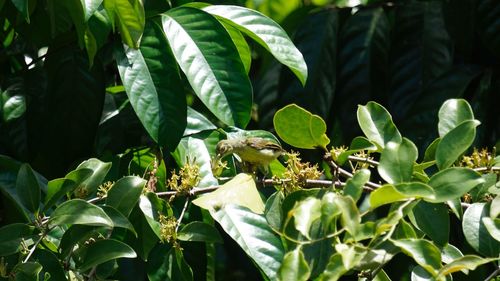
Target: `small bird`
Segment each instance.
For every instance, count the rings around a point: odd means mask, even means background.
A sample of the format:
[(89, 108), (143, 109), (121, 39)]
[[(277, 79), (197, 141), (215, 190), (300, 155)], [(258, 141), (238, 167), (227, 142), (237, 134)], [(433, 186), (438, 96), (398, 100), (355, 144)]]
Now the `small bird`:
[(216, 160), (219, 160), (230, 154), (236, 154), (244, 164), (250, 165), (250, 170), (254, 171), (256, 167), (261, 168), (267, 173), (267, 169), (270, 162), (278, 158), (278, 157), (285, 152), (279, 144), (268, 139), (257, 137), (252, 137), (248, 138), (239, 138), (223, 140), (219, 141), (216, 147)]

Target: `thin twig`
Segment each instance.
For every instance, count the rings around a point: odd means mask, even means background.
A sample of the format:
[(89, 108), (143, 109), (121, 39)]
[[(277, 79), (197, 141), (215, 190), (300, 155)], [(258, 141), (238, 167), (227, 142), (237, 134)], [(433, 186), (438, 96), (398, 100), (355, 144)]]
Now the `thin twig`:
[(31, 257), (38, 246), (42, 241), (51, 229), (46, 229), (45, 231), (41, 233), (40, 238), (37, 240), (29, 251), (26, 257), (23, 261), (23, 263), (26, 263)]
[(489, 281), (491, 280), (500, 274), (500, 266), (498, 267), (497, 268), (497, 269), (488, 276), (484, 281)]
[(175, 231), (177, 234), (178, 230), (178, 229), (181, 223), (185, 213), (188, 207), (189, 203), (189, 197), (186, 197), (186, 199), (182, 210), (178, 220), (177, 221), (177, 226), (176, 226)]
[[(348, 178), (352, 178), (353, 176), (353, 174), (341, 168), (335, 161), (331, 160), (331, 156), (329, 153), (326, 157), (325, 155), (325, 160), (327, 160), (327, 163), (332, 170), (332, 172), (334, 171), (338, 171), (339, 174), (343, 176)], [(381, 187), (381, 185), (370, 181), (369, 180), (366, 184), (367, 187), (372, 188), (372, 191)]]
[(348, 156), (348, 160), (349, 160), (362, 163), (367, 163), (373, 166), (378, 166), (379, 164), (379, 162), (368, 158), (368, 157), (349, 156)]

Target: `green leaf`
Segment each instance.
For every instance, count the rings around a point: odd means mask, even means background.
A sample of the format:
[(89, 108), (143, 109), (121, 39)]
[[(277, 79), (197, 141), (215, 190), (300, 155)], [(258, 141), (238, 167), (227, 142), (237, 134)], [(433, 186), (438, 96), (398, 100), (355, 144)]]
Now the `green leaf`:
[(417, 160), (418, 154), (417, 147), (410, 140), (403, 138), (402, 143), (388, 142), (383, 150), (381, 151), (380, 162), (377, 168), (381, 177), (389, 183), (399, 183), (408, 181), (412, 178), (414, 162)]
[(283, 261), (278, 273), (277, 280), (297, 280), (297, 281), (301, 280), (305, 281), (309, 280), (311, 272), (308, 264), (300, 247), (299, 247), (285, 254)]
[(133, 226), (128, 219), (124, 215), (114, 208), (110, 206), (102, 206), (102, 208), (109, 217), (113, 222), (113, 227), (116, 228), (123, 228), (129, 230), (136, 236), (137, 236), (137, 234)]
[(163, 30), (172, 49), (174, 55), (195, 93), (214, 115), (228, 125), (234, 125), (244, 128), (249, 122), (252, 103), (252, 90), (250, 82), (245, 70), (244, 65), (239, 56), (238, 51), (226, 29), (211, 15), (198, 9), (187, 7), (179, 7), (170, 10), (162, 15), (162, 22)]
[(500, 216), (500, 196), (496, 196), (492, 201), (491, 203), (490, 210), (490, 214), (491, 218), (498, 218), (496, 217)]
[(248, 208), (255, 213), (260, 214), (264, 213), (264, 203), (261, 198), (252, 175), (248, 174), (240, 173), (214, 191), (199, 197), (193, 201), (193, 204), (210, 211), (220, 209), (229, 204), (234, 204)]
[(317, 148), (317, 147), (326, 149), (326, 145), (328, 145), (330, 141), (326, 134), (326, 125), (322, 118), (316, 115), (312, 114), (306, 110), (294, 104), (284, 107), (276, 112), (273, 121), (276, 132), (279, 136), (282, 139), (287, 143), (298, 148), (311, 149)]
[(411, 182), (407, 183), (403, 183), (395, 185), (384, 185), (374, 191), (370, 194), (370, 205), (373, 209), (378, 207), (382, 205), (404, 200), (411, 198), (417, 198), (434, 199), (434, 192), (431, 187), (426, 184), (418, 182)]
[(183, 134), (183, 136), (187, 136), (195, 134), (203, 131), (210, 130), (214, 130), (218, 128), (209, 120), (202, 114), (198, 112), (192, 108), (188, 106), (187, 111), (187, 123), (186, 128)]
[(38, 281), (39, 279), (39, 274), (42, 270), (42, 265), (37, 262), (27, 262), (23, 263), (18, 263), (12, 270), (16, 281), (31, 281), (35, 280)]
[(245, 208), (234, 205), (229, 205), (211, 213), (214, 218), (221, 226), (238, 244), (259, 267), (269, 280), (275, 280), (282, 263), (285, 253), (280, 239), (269, 226), (264, 216), (256, 214)]
[(238, 51), (239, 56), (245, 68), (245, 72), (248, 76), (250, 69), (252, 60), (250, 48), (245, 38), (241, 32), (235, 27), (224, 21), (220, 21), (230, 36), (232, 40)]
[(138, 48), (140, 39), (143, 34), (145, 23), (145, 16), (144, 9), (142, 5), (142, 1), (136, 0), (103, 0), (104, 6), (113, 23), (113, 28), (117, 25), (123, 42), (131, 48)]
[(445, 246), (448, 242), (450, 231), (450, 220), (448, 212), (448, 208), (444, 203), (436, 204), (420, 201), (413, 209), (413, 216), (409, 216), (415, 226), (426, 234), (433, 242), (439, 246)]
[(20, 168), (17, 176), (16, 187), (17, 193), (23, 205), (30, 211), (37, 214), (39, 208), (42, 188), (33, 170), (29, 164), (23, 164)]
[(312, 224), (321, 217), (321, 202), (318, 198), (310, 197), (302, 201), (297, 202), (294, 207), (289, 213), (289, 215), (293, 215), (294, 219), (295, 227), (301, 234), (310, 239), (309, 233), (311, 228)]
[(336, 244), (335, 243), (335, 248), (338, 253), (342, 256), (342, 262), (345, 269), (349, 270), (358, 265), (359, 265), (359, 263), (367, 253), (367, 250), (360, 247), (356, 245), (350, 245), (340, 243)]
[(302, 55), (299, 51), (293, 44), (287, 34), (277, 23), (256, 11), (244, 7), (225, 5), (214, 5), (203, 8), (203, 10), (226, 20), (232, 25), (251, 38), (267, 50), (281, 63), (289, 67), (292, 71), (299, 79), (304, 86), (307, 79), (307, 66)]
[(473, 142), (476, 134), (476, 127), (481, 123), (476, 120), (469, 120), (463, 122), (443, 136), (436, 149), (436, 163), (439, 169), (442, 170), (451, 166), (470, 146)]
[(491, 237), (483, 221), (483, 218), (489, 218), (489, 205), (482, 203), (474, 203), (467, 208), (464, 214), (462, 222), (462, 230), (467, 241), (472, 248), (484, 256), (493, 257), (497, 257), (500, 252), (500, 243)]
[(265, 216), (268, 223), (271, 227), (277, 229), (281, 229), (283, 221), (283, 211), (281, 207), (285, 197), (284, 193), (280, 191), (277, 191), (271, 195), (267, 200), (265, 206)]
[(491, 236), (498, 241), (500, 241), (500, 219), (494, 219), (487, 217), (483, 217), (482, 220), (483, 223), (486, 228)]
[(335, 253), (335, 254), (331, 256), (326, 268), (319, 278), (319, 280), (323, 281), (327, 280), (330, 281), (334, 281), (339, 280), (342, 275), (347, 272), (347, 270), (343, 265), (342, 258), (340, 254), (339, 253)]
[(433, 276), (437, 275), (438, 271), (441, 267), (441, 256), (440, 251), (435, 245), (430, 242), (426, 240), (420, 239), (404, 239), (400, 240), (390, 240), (406, 254), (414, 259), (416, 263), (422, 267)]
[(277, 22), (281, 23), (283, 21), (292, 13), (301, 6), (302, 2), (299, 0), (262, 0), (264, 1), (256, 0), (247, 0), (245, 4), (249, 8), (254, 9), (268, 16)]
[(218, 231), (214, 226), (207, 223), (203, 222), (194, 221), (184, 226), (177, 234), (177, 239), (184, 241), (195, 241), (209, 243), (222, 243), (223, 241)]
[(103, 0), (83, 0), (82, 3), (84, 7), (84, 15), (85, 21), (88, 21), (93, 14), (97, 11), (99, 7), (103, 2)]
[(96, 192), (100, 184), (102, 183), (110, 169), (112, 164), (109, 162), (103, 162), (96, 158), (92, 158), (85, 161), (78, 165), (77, 169), (89, 169), (93, 171), (92, 175), (84, 180), (80, 185), (80, 187), (84, 188), (87, 194), (92, 195)]
[(125, 217), (129, 216), (132, 210), (139, 200), (141, 194), (147, 181), (137, 176), (128, 176), (123, 178), (122, 178), (113, 184), (112, 188), (108, 191), (106, 199), (106, 204), (114, 208), (124, 215)]
[(472, 255), (468, 255), (461, 257), (442, 267), (439, 271), (438, 278), (444, 276), (448, 275), (455, 272), (466, 270), (475, 270), (478, 266), (498, 260), (498, 258), (491, 258), (487, 259)]
[(81, 168), (70, 172), (64, 178), (60, 178), (49, 181), (47, 187), (47, 193), (45, 198), (44, 209), (42, 210), (46, 211), (55, 204), (66, 194), (72, 193), (76, 189), (87, 179), (92, 175), (92, 170), (85, 168)]
[(111, 239), (107, 239), (103, 240), (99, 240), (94, 243), (90, 244), (86, 250), (86, 253), (83, 259), (83, 263), (77, 268), (83, 272), (93, 267), (108, 261), (120, 258), (136, 258), (137, 255), (133, 249), (128, 245), (124, 243), (117, 240)]
[(442, 138), (449, 132), (461, 124), (462, 122), (467, 121), (474, 120), (473, 112), (471, 107), (467, 101), (462, 99), (451, 99), (444, 102), (440, 109), (438, 114), (439, 118), (438, 126), (439, 136)]
[(361, 169), (354, 173), (353, 177), (348, 179), (344, 188), (344, 195), (352, 197), (355, 202), (357, 202), (360, 198), (361, 197), (364, 186), (370, 179), (371, 172), (367, 169)]
[(352, 197), (346, 196), (339, 196), (334, 196), (334, 202), (338, 207), (341, 213), (341, 225), (346, 228), (346, 229), (352, 236), (356, 236), (357, 229), (361, 221), (360, 213)]
[(26, 109), (26, 100), (25, 96), (21, 95), (14, 95), (6, 100), (4, 104), (0, 104), (3, 107), (1, 111), (3, 112), (3, 119), (6, 123), (12, 120), (20, 117), (25, 113)]
[(22, 241), (27, 241), (33, 233), (34, 227), (25, 224), (17, 223), (9, 224), (4, 226), (0, 228), (0, 237), (2, 237), (0, 244), (0, 256), (5, 257), (3, 256), (8, 256), (16, 253), (23, 249)]
[(29, 7), (29, 0), (11, 0), (12, 2), (12, 3), (25, 19), (29, 24), (30, 22), (30, 9), (32, 9), (33, 8)]
[(188, 281), (193, 280), (193, 272), (183, 257), (182, 250), (168, 246), (169, 245), (160, 244), (153, 249), (146, 267), (148, 280), (154, 281), (175, 280), (184, 280)]
[(427, 198), (426, 201), (437, 203), (455, 199), (460, 197), (478, 185), (484, 182), (484, 179), (476, 172), (468, 168), (452, 167), (439, 172), (433, 175), (428, 183), (434, 190), (435, 195), (434, 199)]
[(80, 199), (74, 199), (65, 202), (58, 206), (51, 215), (49, 222), (50, 225), (80, 224), (86, 225), (101, 226), (106, 226), (113, 227), (113, 222), (109, 216), (99, 207)]
[(124, 47), (125, 50), (117, 50), (117, 63), (121, 78), (132, 106), (134, 110), (151, 137), (161, 146), (165, 146), (172, 152), (177, 145), (186, 127), (187, 107), (184, 92), (178, 90), (182, 85), (177, 64), (175, 62), (175, 58), (160, 26), (152, 21), (147, 21), (139, 50)]
[(363, 132), (368, 139), (379, 147), (379, 149), (383, 149), (388, 142), (401, 143), (402, 141), (402, 137), (392, 120), (391, 116), (385, 108), (376, 102), (368, 102), (365, 107), (361, 105), (358, 107), (357, 114), (358, 122)]

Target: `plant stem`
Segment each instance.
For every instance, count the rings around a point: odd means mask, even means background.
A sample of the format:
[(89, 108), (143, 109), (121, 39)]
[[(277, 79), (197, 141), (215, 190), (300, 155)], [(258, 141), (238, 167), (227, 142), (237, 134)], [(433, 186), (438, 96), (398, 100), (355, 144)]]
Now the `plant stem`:
[(178, 220), (177, 223), (177, 227), (176, 225), (175, 231), (177, 234), (180, 225), (184, 216), (185, 213), (188, 207), (189, 203), (189, 197), (186, 197), (186, 199), (182, 210)]
[(488, 276), (484, 281), (489, 281), (494, 279), (492, 278), (494, 278), (500, 274), (500, 266), (498, 267), (497, 268), (497, 269)]

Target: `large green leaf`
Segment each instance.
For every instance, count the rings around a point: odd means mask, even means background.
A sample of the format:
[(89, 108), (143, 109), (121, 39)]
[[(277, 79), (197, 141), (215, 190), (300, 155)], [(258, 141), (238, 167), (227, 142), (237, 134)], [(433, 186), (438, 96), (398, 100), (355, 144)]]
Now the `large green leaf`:
[(255, 213), (262, 214), (264, 211), (264, 204), (257, 189), (253, 176), (249, 174), (240, 173), (232, 179), (221, 186), (216, 190), (210, 193), (201, 196), (194, 200), (193, 199), (193, 204), (210, 211), (216, 210), (229, 204), (233, 204), (251, 209)]
[(219, 233), (216, 228), (212, 225), (204, 222), (195, 221), (188, 224), (181, 228), (177, 234), (177, 239), (184, 241), (195, 241), (209, 243), (222, 243), (223, 241)]
[(276, 280), (278, 271), (281, 266), (285, 253), (280, 239), (269, 226), (264, 216), (256, 214), (245, 208), (234, 205), (228, 205), (216, 211), (212, 212), (212, 216), (221, 226), (238, 244), (250, 257), (259, 267), (269, 280)]
[[(420, 98), (424, 89), (438, 77), (450, 69), (453, 61), (453, 45), (445, 26), (442, 14), (442, 3), (434, 1), (411, 1), (397, 7), (394, 11), (394, 27), (391, 31), (392, 35), (390, 70), (389, 95), (386, 104), (397, 123), (410, 117), (409, 110)], [(433, 99), (436, 93), (432, 93)]]
[(129, 220), (124, 215), (114, 208), (106, 205), (101, 207), (113, 222), (113, 227), (118, 228), (123, 228), (129, 230), (135, 235), (137, 236), (137, 234), (133, 226)]
[(435, 197), (433, 189), (429, 185), (419, 182), (411, 182), (407, 183), (403, 183), (395, 185), (391, 185), (387, 184), (377, 189), (370, 194), (370, 208), (376, 208), (382, 205), (404, 200), (412, 198), (424, 198), (430, 200), (434, 199)]
[(31, 167), (27, 164), (23, 164), (20, 168), (17, 177), (16, 187), (17, 193), (22, 203), (26, 208), (32, 212), (37, 212), (40, 204), (41, 192), (42, 188), (34, 172)]
[(488, 259), (477, 256), (470, 255), (466, 255), (457, 259), (446, 265), (441, 268), (438, 276), (444, 276), (456, 272), (466, 270), (475, 270), (478, 266), (498, 260), (497, 258), (493, 259)]
[(279, 137), (289, 144), (296, 147), (308, 149), (319, 148), (326, 148), (330, 141), (326, 134), (326, 125), (322, 118), (316, 115), (312, 114), (306, 110), (294, 104), (291, 104), (279, 110), (275, 115), (273, 121), (275, 130)]
[(284, 280), (282, 281), (291, 280), (297, 280), (297, 281), (301, 280), (305, 281), (310, 279), (310, 269), (302, 251), (300, 247), (297, 248), (285, 254), (283, 261), (278, 273), (277, 280)]
[(82, 3), (84, 7), (84, 15), (85, 21), (88, 21), (93, 14), (97, 11), (99, 7), (103, 2), (103, 0), (83, 0)]
[(438, 113), (439, 119), (438, 127), (439, 135), (442, 138), (449, 132), (461, 124), (462, 122), (470, 120), (474, 120), (473, 112), (471, 107), (467, 101), (462, 99), (450, 99), (443, 103)]
[(117, 26), (123, 42), (131, 48), (138, 48), (140, 39), (143, 34), (145, 23), (145, 14), (142, 1), (138, 0), (104, 0), (103, 3), (107, 13), (112, 21), (113, 27)]
[(126, 217), (128, 217), (132, 210), (139, 200), (139, 198), (142, 193), (146, 183), (146, 180), (143, 179), (136, 176), (127, 176), (117, 181), (107, 193), (106, 204), (116, 209)]
[(187, 111), (187, 123), (186, 128), (183, 134), (185, 136), (193, 135), (202, 131), (209, 130), (214, 130), (218, 128), (209, 120), (203, 115), (192, 108), (188, 106)]
[(80, 199), (73, 199), (65, 202), (58, 206), (51, 215), (49, 222), (50, 225), (81, 224), (85, 225), (100, 226), (106, 226), (113, 227), (113, 221), (109, 217), (104, 211), (103, 209), (99, 207)]
[(322, 208), (321, 200), (313, 197), (309, 197), (302, 201), (297, 202), (293, 209), (289, 213), (289, 215), (293, 215), (294, 219), (295, 227), (301, 234), (310, 239), (309, 233), (311, 228), (312, 224), (321, 217), (321, 206)]
[(104, 240), (99, 240), (94, 243), (90, 244), (87, 249), (82, 264), (78, 266), (78, 270), (84, 271), (110, 260), (113, 260), (119, 258), (134, 258), (138, 256), (133, 249), (128, 245), (120, 241), (111, 239), (106, 239)]
[(364, 186), (370, 179), (371, 172), (367, 169), (361, 169), (354, 173), (353, 177), (347, 180), (344, 189), (344, 195), (352, 197), (355, 202), (359, 200), (361, 197), (363, 190)]
[(387, 143), (384, 149), (381, 153), (380, 162), (377, 168), (381, 177), (389, 183), (399, 183), (408, 181), (412, 178), (414, 162), (417, 160), (418, 154), (417, 147), (409, 139), (403, 138), (402, 143), (391, 142)]
[(434, 244), (427, 240), (419, 239), (403, 239), (399, 240), (392, 240), (393, 243), (398, 247), (406, 254), (412, 257), (415, 261), (418, 264), (430, 273), (431, 275), (436, 276), (438, 271), (441, 267), (441, 255), (439, 250)]
[(23, 249), (22, 242), (28, 240), (33, 233), (34, 228), (28, 225), (19, 223), (12, 224), (6, 225), (0, 228), (0, 235), (2, 238), (0, 242), (0, 256), (5, 257), (3, 256), (8, 256), (16, 253)]
[(347, 138), (350, 139), (358, 134), (356, 117), (353, 113), (357, 108), (358, 104), (363, 104), (370, 100), (377, 99), (385, 94), (388, 88), (388, 71), (390, 40), (390, 26), (386, 11), (378, 6), (378, 8), (359, 9), (342, 24), (339, 37), (338, 72), (338, 90), (336, 94), (335, 103), (343, 108), (335, 113), (339, 118), (341, 122), (341, 127)]
[(484, 179), (476, 172), (468, 168), (452, 167), (439, 172), (433, 175), (428, 183), (434, 190), (435, 198), (428, 198), (427, 201), (432, 202), (443, 202), (461, 197), (467, 192), (478, 185), (484, 182)]
[(423, 201), (421, 201), (414, 207), (412, 211), (413, 215), (411, 217), (412, 222), (415, 226), (426, 234), (432, 241), (439, 246), (442, 246), (448, 243), (450, 231), (450, 220), (448, 211), (448, 207), (442, 203), (438, 204), (434, 204)]
[(476, 120), (468, 120), (463, 122), (443, 136), (436, 149), (436, 163), (439, 169), (444, 169), (451, 166), (470, 146), (473, 142), (475, 138), (476, 134), (476, 127), (481, 123)]
[(462, 222), (462, 227), (464, 235), (467, 241), (472, 248), (481, 254), (490, 257), (498, 257), (500, 250), (500, 245), (489, 233), (481, 218), (489, 218), (489, 205), (484, 203), (475, 203), (468, 207), (464, 214)]
[(308, 76), (307, 81), (304, 85), (294, 78), (292, 72), (282, 67), (279, 83), (280, 98), (276, 105), (279, 107), (294, 103), (299, 105), (327, 120), (330, 116), (337, 81), (336, 77), (337, 51), (337, 32), (339, 24), (338, 10), (328, 9), (316, 13), (312, 13), (303, 20), (295, 34), (293, 39), (297, 47), (304, 56), (308, 70)]
[(168, 150), (174, 151), (186, 127), (187, 108), (186, 101), (183, 91), (179, 91), (182, 86), (178, 68), (169, 45), (159, 25), (152, 21), (147, 21), (139, 50), (125, 47), (125, 51), (117, 50), (117, 63), (121, 78), (132, 106), (134, 110), (151, 137), (161, 146), (167, 146)]
[(376, 102), (369, 102), (364, 106), (358, 106), (357, 115), (358, 122), (363, 132), (368, 139), (374, 143), (381, 149), (385, 147), (387, 143), (391, 142), (398, 143), (402, 143), (402, 137), (398, 130), (394, 124), (391, 116), (385, 108)]
[(226, 29), (211, 15), (195, 8), (185, 7), (179, 7), (162, 14), (162, 24), (164, 32), (176, 59), (196, 94), (214, 115), (226, 124), (244, 127), (249, 123), (252, 101), (252, 91), (250, 82), (246, 74), (243, 63), (239, 56), (238, 51)]

